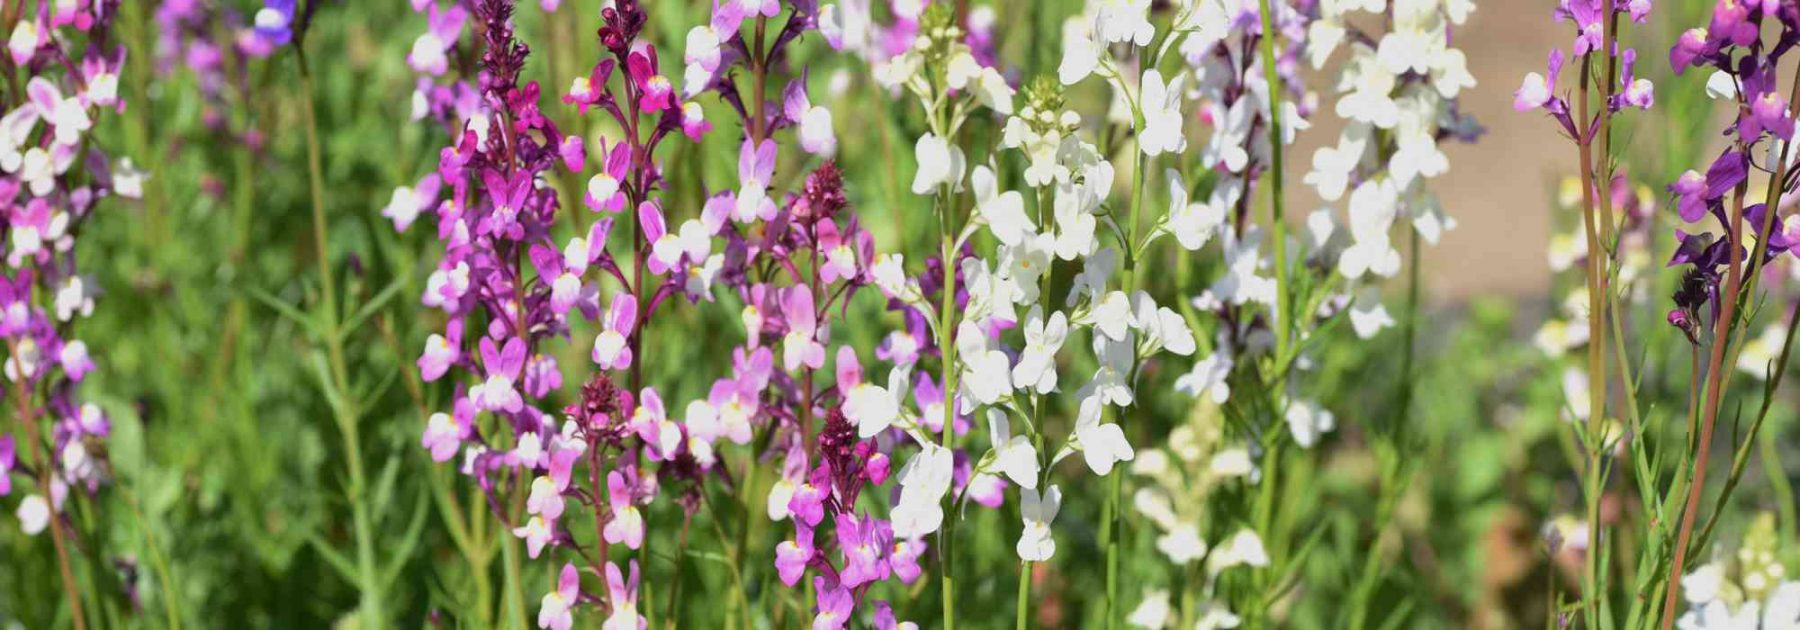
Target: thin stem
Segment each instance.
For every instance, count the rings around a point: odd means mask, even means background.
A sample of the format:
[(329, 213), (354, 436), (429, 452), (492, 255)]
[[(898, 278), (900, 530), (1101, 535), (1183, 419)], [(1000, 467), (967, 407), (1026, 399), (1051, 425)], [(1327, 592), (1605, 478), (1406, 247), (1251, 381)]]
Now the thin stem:
[[(957, 288), (954, 216), (954, 195), (946, 185), (941, 194), (942, 211), (940, 217), (942, 232), (941, 252), (944, 278), (939, 313), (938, 342), (943, 358), (941, 368), (944, 415), (942, 422), (941, 447), (947, 450), (954, 449), (954, 432), (957, 384), (956, 349), (954, 323), (956, 286)], [(953, 630), (955, 621), (955, 592), (952, 566), (955, 558), (951, 552), (954, 517), (954, 493), (946, 493), (944, 500), (944, 521), (939, 534), (938, 554), (940, 564), (943, 625), (946, 630)]]
[[(84, 630), (86, 626), (80, 593), (69, 564), (69, 554), (63, 533), (62, 521), (51, 488), (52, 475), (56, 467), (45, 450), (39, 436), (35, 410), (30, 401), (31, 393), (26, 387), (26, 377), (22, 374), (12, 381), (19, 422), (25, 432), (25, 440), (29, 443), (34, 459), (38, 464), (37, 479), (49, 512), (49, 528), (57, 557), (62, 586), (70, 608), (73, 624), (76, 630)], [(16, 358), (20, 356), (17, 340), (8, 340), (10, 355)]]
[[(1692, 480), (1690, 484), (1676, 543), (1674, 560), (1668, 578), (1662, 618), (1662, 630), (1673, 627), (1676, 602), (1680, 591), (1680, 577), (1685, 567), (1688, 541), (1691, 535), (1704, 484), (1714, 427), (1721, 406), (1723, 393), (1723, 356), (1736, 317), (1737, 301), (1726, 296), (1736, 296), (1743, 280), (1741, 267), (1743, 252), (1741, 247), (1731, 247), (1726, 289), (1722, 294), (1721, 313), (1717, 321), (1708, 364), (1708, 397), (1701, 426)], [(1741, 243), (1741, 229), (1746, 183), (1739, 183), (1735, 190), (1729, 228), (1732, 243)]]
[(322, 281), (323, 334), (332, 378), (338, 394), (334, 414), (343, 439), (349, 478), (349, 490), (356, 549), (359, 586), (361, 593), (359, 620), (374, 627), (385, 626), (385, 598), (374, 554), (374, 526), (366, 502), (367, 480), (362, 460), (356, 403), (348, 382), (347, 369), (338, 318), (336, 288), (329, 258), (329, 238), (321, 150), (317, 128), (314, 83), (303, 48), (296, 46), (296, 52), (301, 72), (301, 84), (308, 156), (308, 165), (317, 270)]
[(1288, 263), (1286, 252), (1286, 227), (1284, 219), (1284, 168), (1281, 100), (1280, 93), (1282, 83), (1278, 71), (1274, 17), (1269, 0), (1260, 0), (1260, 9), (1263, 35), (1260, 42), (1269, 99), (1270, 115), (1269, 133), (1272, 167), (1270, 171), (1273, 244), (1277, 289), (1277, 302), (1274, 320), (1275, 354), (1278, 365), (1286, 362), (1289, 350), (1289, 332), (1293, 327), (1289, 313), (1290, 305)]
[[(1598, 444), (1604, 427), (1607, 392), (1605, 349), (1606, 278), (1605, 271), (1607, 247), (1600, 236), (1603, 220), (1597, 207), (1604, 204), (1596, 198), (1596, 194), (1605, 195), (1610, 189), (1610, 182), (1602, 182), (1596, 172), (1592, 135), (1583, 133), (1577, 140), (1580, 162), (1583, 208), (1582, 222), (1589, 252), (1586, 269), (1589, 304), (1589, 338), (1588, 346), (1589, 412), (1587, 430), (1587, 463), (1583, 477), (1588, 523), (1588, 553), (1584, 561), (1583, 608), (1591, 627), (1597, 625), (1599, 613), (1600, 584), (1601, 526), (1598, 521), (1600, 496), (1604, 485)], [(1589, 107), (1592, 54), (1583, 57), (1578, 103), (1578, 121), (1584, 126), (1590, 118)]]

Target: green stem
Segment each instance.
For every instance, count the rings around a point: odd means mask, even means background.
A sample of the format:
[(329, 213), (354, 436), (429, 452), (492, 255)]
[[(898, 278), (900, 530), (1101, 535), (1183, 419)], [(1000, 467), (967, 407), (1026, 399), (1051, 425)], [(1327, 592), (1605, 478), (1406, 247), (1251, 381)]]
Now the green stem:
[[(942, 194), (942, 212), (940, 218), (942, 229), (941, 253), (943, 264), (944, 284), (939, 312), (939, 347), (943, 354), (941, 369), (944, 414), (940, 445), (947, 450), (954, 448), (954, 430), (957, 386), (956, 351), (954, 323), (956, 286), (955, 232), (953, 222), (954, 197), (947, 185)], [(954, 557), (951, 552), (954, 517), (954, 493), (946, 493), (943, 502), (944, 519), (939, 535), (938, 553), (941, 573), (941, 592), (944, 628), (950, 630), (955, 626), (955, 592), (952, 566)]]
[(1270, 112), (1269, 134), (1272, 162), (1270, 173), (1273, 250), (1277, 288), (1277, 302), (1274, 320), (1275, 354), (1278, 365), (1286, 365), (1289, 349), (1289, 331), (1294, 327), (1289, 316), (1290, 300), (1284, 212), (1284, 159), (1280, 89), (1283, 84), (1278, 73), (1274, 17), (1269, 0), (1260, 0), (1260, 7), (1263, 35), (1260, 41), (1268, 91)]
[(338, 318), (336, 288), (329, 258), (329, 234), (320, 143), (318, 139), (314, 83), (303, 47), (296, 47), (301, 73), (301, 89), (305, 101), (302, 108), (305, 122), (316, 262), (322, 285), (323, 332), (332, 378), (339, 393), (335, 416), (343, 439), (350, 484), (349, 490), (356, 549), (359, 587), (361, 591), (359, 621), (372, 627), (386, 627), (385, 597), (374, 553), (374, 526), (366, 501), (367, 481), (360, 449), (357, 403), (348, 383), (347, 369)]

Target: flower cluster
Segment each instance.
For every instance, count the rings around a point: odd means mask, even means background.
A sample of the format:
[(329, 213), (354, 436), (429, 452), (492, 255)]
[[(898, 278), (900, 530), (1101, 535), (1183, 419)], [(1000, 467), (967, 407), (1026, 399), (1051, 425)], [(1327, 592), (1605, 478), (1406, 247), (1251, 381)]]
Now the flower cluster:
[(23, 530), (32, 535), (63, 525), (63, 506), (71, 489), (94, 493), (109, 476), (102, 443), (111, 431), (105, 412), (79, 395), (79, 384), (96, 368), (86, 344), (75, 336), (78, 321), (92, 314), (97, 290), (78, 267), (77, 235), (107, 197), (139, 198), (145, 176), (124, 159), (115, 163), (91, 136), (97, 126), (126, 107), (118, 91), (126, 50), (113, 36), (119, 1), (46, 4), (17, 22), (8, 42), (8, 57), (0, 61), (22, 89), (10, 93), (0, 120), (0, 205), (5, 207), (4, 271), (0, 273), (0, 337), (5, 341), (5, 396), (15, 415), (18, 434), (0, 434), (0, 497), (13, 493), (14, 478), (26, 479), (16, 511)]
[[(582, 174), (588, 167), (588, 138), (563, 134), (543, 109), (539, 84), (519, 82), (529, 49), (514, 33), (513, 1), (487, 0), (444, 6), (430, 0), (416, 0), (412, 8), (425, 16), (426, 28), (409, 51), (407, 62), (419, 74), (412, 115), (441, 124), (452, 136), (434, 173), (396, 191), (383, 213), (403, 232), (421, 215), (434, 216), (443, 252), (421, 302), (446, 314), (445, 329), (427, 340), (417, 365), (426, 381), (471, 378), (457, 385), (451, 411), (431, 416), (421, 442), (439, 462), (462, 456), (461, 471), (477, 479), (501, 520), (511, 525), (533, 559), (552, 546), (597, 547), (598, 559), (587, 571), (608, 576), (612, 620), (635, 625), (636, 562), (628, 582), (605, 556), (608, 545), (641, 546), (645, 526), (639, 508), (657, 495), (664, 482), (693, 479), (707, 450), (668, 418), (656, 389), (640, 384), (643, 325), (669, 297), (687, 290), (690, 267), (706, 259), (705, 240), (686, 228), (671, 232), (656, 194), (663, 178), (653, 156), (672, 132), (702, 133), (659, 68), (655, 47), (637, 41), (648, 18), (638, 3), (625, 0), (603, 10), (598, 38), (606, 55), (560, 99), (584, 115), (595, 109), (614, 119), (625, 137), (601, 138), (582, 202), (594, 219), (570, 215), (555, 185), (558, 173)], [(601, 326), (592, 343), (593, 372), (561, 416), (544, 406), (565, 384), (551, 347), (571, 339), (574, 314)], [(538, 622), (545, 627), (568, 628), (571, 608), (580, 602), (579, 574), (566, 570), (559, 586), (544, 599)], [(463, 43), (465, 29), (479, 34), (480, 72), (471, 80), (451, 76), (449, 57)], [(579, 543), (564, 522), (569, 500), (591, 507), (601, 539)], [(630, 229), (631, 259), (616, 260), (607, 245), (620, 212)], [(559, 236), (561, 216), (575, 227), (573, 236)], [(505, 508), (523, 494), (524, 515)], [(643, 468), (644, 459), (664, 464), (654, 472)], [(689, 494), (683, 503), (692, 509), (698, 498)]]
[[(1782, 45), (1800, 31), (1800, 14), (1770, 4), (1719, 4), (1707, 27), (1687, 30), (1670, 51), (1670, 61), (1678, 74), (1693, 68), (1711, 68), (1706, 90), (1713, 98), (1735, 104), (1735, 120), (1724, 132), (1731, 144), (1703, 172), (1689, 170), (1669, 185), (1679, 217), (1686, 224), (1701, 224), (1676, 231), (1679, 246), (1669, 264), (1688, 267), (1667, 320), (1698, 343), (1709, 323), (1720, 319), (1720, 294), (1728, 285), (1727, 278), (1762, 267), (1800, 242), (1800, 219), (1780, 216), (1800, 153), (1791, 149), (1795, 119), (1791, 96), (1781, 93), (1777, 68), (1790, 46)], [(1776, 21), (1781, 35), (1765, 43), (1761, 30), (1765, 21)], [(1763, 187), (1752, 171), (1767, 172), (1782, 179)], [(1721, 230), (1716, 235), (1709, 226), (1715, 221)], [(1759, 149), (1767, 139), (1767, 150)]]
[[(1350, 282), (1394, 277), (1400, 271), (1401, 255), (1391, 236), (1395, 223), (1404, 219), (1427, 244), (1435, 244), (1443, 233), (1456, 225), (1427, 184), (1448, 171), (1449, 160), (1438, 144), (1446, 138), (1472, 142), (1482, 129), (1458, 109), (1456, 98), (1475, 83), (1461, 51), (1450, 46), (1450, 29), (1464, 22), (1475, 6), (1467, 0), (1404, 0), (1392, 4), (1388, 30), (1377, 37), (1349, 25), (1356, 12), (1385, 13), (1382, 2), (1323, 2), (1320, 19), (1309, 25), (1312, 47), (1307, 53), (1315, 68), (1322, 67), (1340, 43), (1347, 40), (1348, 58), (1334, 90), (1340, 95), (1333, 111), (1346, 122), (1336, 144), (1316, 150), (1306, 180), (1327, 203), (1346, 199), (1349, 239), (1337, 256), (1337, 270)], [(1357, 291), (1350, 309), (1352, 328), (1364, 339), (1395, 323), (1379, 300), (1378, 290), (1370, 284)], [(1316, 227), (1312, 238), (1322, 243), (1329, 240)], [(1308, 226), (1329, 224), (1317, 214)]]

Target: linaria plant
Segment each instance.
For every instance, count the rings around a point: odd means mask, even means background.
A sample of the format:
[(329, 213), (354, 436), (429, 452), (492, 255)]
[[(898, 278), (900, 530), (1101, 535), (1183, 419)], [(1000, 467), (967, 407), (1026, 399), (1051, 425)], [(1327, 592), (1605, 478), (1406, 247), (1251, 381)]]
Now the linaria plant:
[(81, 589), (70, 566), (78, 551), (73, 513), (77, 502), (92, 498), (111, 477), (104, 444), (112, 429), (105, 411), (82, 395), (80, 384), (97, 368), (86, 344), (78, 335), (77, 324), (94, 313), (96, 292), (77, 257), (94, 251), (79, 247), (78, 237), (91, 218), (112, 209), (108, 198), (139, 198), (146, 176), (125, 159), (115, 161), (93, 138), (94, 132), (126, 109), (119, 90), (126, 49), (113, 35), (120, 2), (38, 3), (29, 11), (22, 1), (0, 8), (0, 28), (11, 35), (0, 66), (11, 86), (0, 103), (0, 197), (6, 205), (5, 269), (0, 275), (0, 336), (6, 341), (5, 375), (12, 421), (0, 426), (0, 490), (25, 535), (50, 534), (73, 627), (86, 628)]
[[(1661, 533), (1662, 554), (1673, 558), (1668, 570), (1656, 576), (1667, 581), (1660, 619), (1664, 628), (1672, 627), (1688, 564), (1703, 555), (1773, 404), (1774, 393), (1784, 374), (1795, 323), (1790, 319), (1777, 358), (1768, 348), (1749, 352), (1749, 357), (1772, 357), (1758, 371), (1763, 372), (1762, 400), (1743, 439), (1732, 447), (1734, 456), (1723, 487), (1703, 527), (1696, 529), (1716, 426), (1721, 417), (1734, 366), (1756, 345), (1773, 345), (1757, 339), (1750, 324), (1767, 299), (1758, 286), (1795, 242), (1790, 217), (1779, 217), (1794, 179), (1792, 104), (1800, 95), (1800, 76), (1784, 94), (1777, 67), (1800, 30), (1800, 14), (1791, 5), (1722, 3), (1715, 8), (1706, 27), (1685, 31), (1668, 54), (1674, 71), (1711, 70), (1707, 92), (1734, 106), (1735, 118), (1724, 134), (1730, 144), (1702, 173), (1691, 169), (1669, 186), (1682, 227), (1675, 233), (1680, 244), (1670, 262), (1684, 273), (1667, 320), (1692, 342), (1697, 364), (1705, 364), (1704, 372), (1696, 370), (1690, 407), (1693, 453), (1690, 467), (1686, 458), (1663, 504), (1669, 522), (1679, 509), (1679, 527)], [(1767, 42), (1760, 31), (1767, 25), (1779, 34)], [(1754, 191), (1750, 186), (1766, 172), (1766, 186)], [(1704, 599), (1689, 598), (1697, 607)]]

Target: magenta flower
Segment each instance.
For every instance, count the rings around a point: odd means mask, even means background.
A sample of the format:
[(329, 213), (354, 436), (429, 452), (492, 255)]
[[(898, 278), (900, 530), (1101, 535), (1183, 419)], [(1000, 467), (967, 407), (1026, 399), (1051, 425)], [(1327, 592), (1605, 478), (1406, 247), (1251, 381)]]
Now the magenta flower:
[(854, 598), (849, 589), (822, 576), (817, 576), (814, 580), (818, 601), (818, 610), (812, 625), (813, 630), (843, 630), (850, 621), (854, 606)]
[(0, 438), (0, 496), (4, 496), (10, 493), (11, 485), (11, 473), (16, 465), (16, 448), (14, 438), (9, 434), (2, 434)]
[(1686, 31), (1680, 36), (1675, 46), (1670, 49), (1670, 62), (1678, 76), (1709, 50), (1708, 31), (1703, 28), (1694, 28)]
[(815, 553), (813, 527), (797, 522), (794, 540), (781, 541), (777, 546), (775, 564), (779, 577), (783, 583), (790, 587), (795, 586), (804, 574)]
[[(460, 339), (453, 343), (442, 335), (432, 334), (426, 341), (425, 348), (417, 362), (422, 378), (426, 382), (433, 382), (442, 377), (459, 356)], [(449, 332), (453, 336), (460, 337), (461, 333), (460, 327), (452, 327)]]
[(627, 202), (622, 183), (630, 168), (630, 147), (625, 143), (621, 142), (614, 145), (609, 153), (606, 148), (606, 140), (601, 140), (601, 152), (606, 158), (601, 171), (590, 178), (588, 182), (584, 201), (589, 208), (598, 211), (619, 212)]
[(658, 72), (658, 63), (654, 46), (646, 45), (643, 51), (634, 51), (627, 60), (627, 75), (634, 82), (641, 93), (639, 104), (639, 108), (646, 112), (654, 112), (677, 109), (672, 82), (665, 76)]
[(838, 543), (846, 561), (838, 577), (845, 587), (853, 589), (865, 584), (886, 579), (892, 573), (884, 553), (889, 543), (883, 539), (883, 533), (888, 538), (892, 537), (891, 529), (880, 527), (881, 521), (875, 518), (861, 519), (852, 514), (842, 514), (837, 521)]

